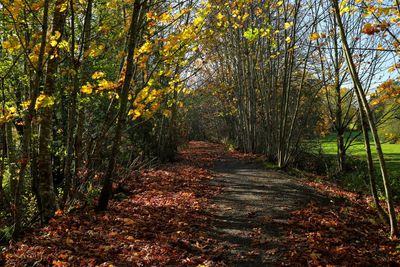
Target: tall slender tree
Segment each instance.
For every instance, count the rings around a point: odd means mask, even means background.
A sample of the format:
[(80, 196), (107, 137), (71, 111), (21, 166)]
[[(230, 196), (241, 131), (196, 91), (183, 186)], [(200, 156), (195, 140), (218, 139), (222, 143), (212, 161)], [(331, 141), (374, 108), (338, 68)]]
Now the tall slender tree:
[(398, 229), (397, 222), (389, 179), (384, 156), (382, 149), (381, 144), (372, 110), (368, 102), (365, 92), (362, 87), (362, 86), (353, 58), (351, 51), (348, 44), (346, 33), (344, 26), (342, 22), (341, 13), (339, 6), (338, 0), (331, 0), (332, 6), (334, 10), (335, 17), (337, 21), (340, 33), (342, 43), (342, 47), (345, 55), (347, 64), (356, 90), (358, 95), (359, 100), (359, 104), (365, 113), (371, 132), (375, 144), (375, 148), (378, 156), (380, 168), (384, 186), (387, 205), (390, 224), (390, 231), (392, 238), (398, 235)]
[(129, 37), (127, 45), (126, 67), (123, 72), (124, 80), (121, 90), (119, 99), (120, 105), (118, 112), (118, 115), (115, 127), (116, 127), (113, 142), (106, 174), (103, 180), (103, 184), (97, 208), (99, 210), (106, 210), (112, 191), (112, 180), (118, 152), (123, 127), (125, 122), (127, 109), (129, 91), (130, 91), (132, 85), (131, 83), (134, 76), (135, 69), (134, 58), (134, 51), (137, 46), (140, 28), (143, 22), (144, 15), (147, 8), (147, 0), (135, 0), (129, 29)]

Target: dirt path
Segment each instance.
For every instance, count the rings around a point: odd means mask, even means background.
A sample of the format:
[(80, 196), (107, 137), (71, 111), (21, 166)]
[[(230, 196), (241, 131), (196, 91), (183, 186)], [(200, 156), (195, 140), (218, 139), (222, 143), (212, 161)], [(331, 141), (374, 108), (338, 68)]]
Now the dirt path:
[(213, 170), (217, 173), (217, 177), (212, 183), (223, 188), (223, 192), (212, 200), (217, 208), (213, 213), (216, 219), (211, 234), (215, 238), (224, 244), (234, 260), (231, 266), (278, 266), (280, 255), (284, 252), (280, 242), (286, 239), (284, 235), (287, 229), (287, 220), (290, 215), (290, 211), (303, 208), (308, 203), (312, 201), (319, 203), (329, 201), (314, 190), (299, 183), (298, 179), (277, 171), (267, 170), (259, 164), (230, 158), (226, 158), (220, 161)]

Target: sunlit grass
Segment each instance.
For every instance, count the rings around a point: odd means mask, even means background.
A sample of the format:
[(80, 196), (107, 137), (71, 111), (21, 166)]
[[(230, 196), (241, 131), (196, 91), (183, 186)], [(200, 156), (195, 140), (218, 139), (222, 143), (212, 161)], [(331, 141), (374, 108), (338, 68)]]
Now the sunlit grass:
[[(385, 143), (381, 145), (384, 153), (389, 173), (392, 177), (400, 179), (400, 144), (393, 144)], [(353, 156), (364, 159), (366, 158), (364, 146), (364, 143), (358, 140), (349, 147), (348, 151), (348, 155)], [(337, 149), (336, 140), (331, 138), (327, 138), (321, 141), (322, 149), (325, 154), (334, 155), (337, 153)], [(373, 153), (374, 161), (376, 165), (378, 164), (377, 153), (376, 155), (375, 147), (373, 142), (371, 142), (371, 148)]]

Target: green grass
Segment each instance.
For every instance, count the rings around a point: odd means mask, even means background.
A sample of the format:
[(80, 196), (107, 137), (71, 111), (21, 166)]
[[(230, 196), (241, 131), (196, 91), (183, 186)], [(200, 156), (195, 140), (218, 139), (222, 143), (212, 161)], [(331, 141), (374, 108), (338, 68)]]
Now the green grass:
[[(385, 157), (387, 165), (388, 171), (391, 177), (396, 179), (396, 178), (400, 180), (400, 144), (395, 144), (383, 143), (382, 147)], [(366, 158), (365, 152), (364, 145), (360, 140), (355, 140), (347, 152), (349, 156), (354, 156), (362, 159)], [(322, 147), (324, 153), (330, 155), (336, 155), (337, 149), (336, 141), (330, 137), (321, 141)], [(371, 143), (371, 148), (373, 152), (374, 161), (377, 167), (378, 165), (377, 158), (375, 150), (375, 147), (373, 143)]]

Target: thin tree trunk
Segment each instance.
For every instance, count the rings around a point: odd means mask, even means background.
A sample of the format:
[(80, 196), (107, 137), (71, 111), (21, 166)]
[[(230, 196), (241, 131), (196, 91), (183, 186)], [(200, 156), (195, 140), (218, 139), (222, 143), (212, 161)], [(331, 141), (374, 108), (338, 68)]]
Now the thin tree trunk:
[[(87, 8), (86, 12), (83, 32), (82, 39), (82, 44), (81, 49), (80, 56), (83, 55), (81, 69), (81, 84), (84, 84), (87, 80), (89, 75), (88, 70), (89, 66), (89, 62), (87, 59), (87, 52), (90, 48), (91, 37), (92, 33), (91, 29), (92, 19), (93, 0), (88, 0)], [(82, 168), (83, 164), (83, 136), (84, 132), (85, 110), (85, 106), (81, 106), (78, 112), (78, 115), (76, 128), (75, 145), (75, 175)]]
[(46, 42), (46, 38), (48, 27), (49, 0), (45, 0), (43, 8), (42, 31), (41, 41), (36, 72), (35, 79), (32, 85), (32, 89), (30, 97), (30, 103), (26, 114), (23, 119), (24, 125), (24, 130), (22, 140), (20, 167), (18, 182), (15, 193), (14, 197), (15, 209), (13, 216), (14, 222), (14, 227), (13, 238), (16, 238), (20, 232), (21, 228), (21, 219), (20, 217), (22, 213), (21, 201), (21, 197), (22, 187), (24, 182), (27, 166), (30, 160), (30, 150), (31, 142), (32, 122), (33, 118), (35, 115), (35, 106), (36, 100), (39, 94), (40, 86), (43, 80), (43, 65), (45, 52)]
[[(67, 130), (67, 141), (66, 150), (67, 154), (65, 159), (64, 172), (65, 180), (64, 193), (62, 201), (62, 206), (67, 202), (68, 197), (72, 197), (72, 192), (75, 188), (75, 182), (73, 178), (75, 174), (72, 169), (72, 165), (74, 158), (74, 149), (76, 148), (74, 142), (74, 135), (77, 124), (77, 99), (79, 91), (79, 86), (80, 82), (79, 73), (81, 69), (85, 70), (86, 63), (85, 65), (86, 58), (83, 58), (82, 62), (80, 62), (80, 58), (75, 58), (74, 52), (71, 52), (70, 59), (71, 64), (75, 71), (73, 77), (73, 91), (69, 97), (70, 101), (68, 109)], [(92, 6), (93, 1), (89, 0), (87, 6), (82, 36), (80, 54), (81, 55), (89, 48), (91, 32)], [(70, 0), (71, 18), (71, 50), (74, 51), (76, 42), (75, 19), (75, 12), (74, 1)], [(79, 153), (76, 151), (76, 158)], [(76, 164), (74, 168), (77, 168)]]
[(111, 196), (112, 186), (112, 178), (116, 162), (116, 156), (118, 153), (119, 145), (122, 133), (122, 129), (125, 122), (127, 105), (128, 101), (128, 96), (134, 72), (134, 62), (133, 57), (135, 48), (137, 44), (139, 24), (141, 23), (144, 13), (143, 9), (145, 9), (146, 0), (142, 4), (139, 0), (135, 0), (133, 10), (129, 31), (128, 54), (126, 60), (126, 70), (123, 84), (120, 95), (120, 106), (117, 120), (115, 133), (108, 166), (103, 182), (103, 186), (101, 192), (98, 203), (97, 210), (101, 211), (107, 209), (109, 200)]
[(70, 61), (71, 66), (74, 70), (73, 81), (73, 89), (71, 94), (69, 97), (70, 101), (69, 102), (67, 120), (67, 126), (66, 149), (66, 154), (64, 168), (64, 176), (65, 182), (63, 196), (61, 205), (64, 206), (68, 198), (71, 194), (71, 187), (73, 183), (73, 174), (71, 169), (74, 153), (74, 132), (76, 124), (76, 112), (77, 96), (79, 89), (78, 63), (74, 55), (76, 35), (75, 34), (75, 11), (74, 2), (75, 1), (71, 0), (69, 4), (70, 4), (70, 12), (71, 16), (70, 20), (71, 34), (71, 43), (70, 50), (71, 48)]
[(345, 129), (343, 129), (342, 116), (343, 116), (342, 105), (341, 87), (340, 80), (340, 73), (339, 52), (337, 30), (336, 20), (334, 18), (334, 35), (333, 39), (334, 43), (334, 65), (335, 69), (334, 70), (335, 76), (334, 78), (336, 94), (337, 97), (336, 102), (335, 125), (337, 138), (337, 148), (338, 172), (344, 172), (345, 165), (346, 151), (344, 141), (344, 133)]
[(345, 164), (346, 152), (344, 142), (344, 134), (343, 130), (339, 128), (338, 130), (337, 128), (337, 154), (338, 166), (338, 170), (339, 172), (343, 172), (345, 169)]
[(15, 169), (14, 164), (16, 161), (15, 141), (14, 140), (12, 130), (12, 123), (7, 123), (4, 125), (5, 131), (5, 135), (4, 139), (6, 146), (6, 155), (8, 160), (10, 176), (11, 186), (11, 191), (13, 195), (15, 192), (15, 187), (17, 179), (16, 177), (16, 173)]
[(341, 38), (343, 48), (350, 73), (356, 89), (359, 96), (360, 101), (359, 105), (364, 111), (371, 130), (375, 145), (376, 150), (378, 157), (383, 181), (388, 209), (388, 213), (390, 221), (390, 233), (392, 237), (396, 237), (398, 233), (398, 229), (396, 216), (393, 202), (390, 184), (385, 161), (384, 156), (382, 149), (375, 122), (372, 111), (370, 107), (364, 91), (353, 60), (346, 37), (345, 30), (342, 21), (340, 13), (339, 5), (337, 0), (332, 0), (332, 4), (335, 12), (335, 16), (339, 27)]
[[(7, 157), (7, 152), (6, 131), (6, 125), (4, 124), (0, 126), (0, 143), (2, 146), (2, 156), (0, 162), (0, 208), (4, 208), (8, 213), (10, 210), (10, 203), (5, 191), (3, 187), (3, 183), (5, 168), (5, 160)], [(10, 162), (9, 158), (7, 162)]]
[[(390, 224), (389, 217), (380, 204), (377, 190), (375, 173), (374, 172), (374, 168), (373, 161), (370, 144), (370, 140), (368, 130), (368, 123), (365, 118), (365, 115), (362, 109), (359, 109), (360, 117), (360, 121), (362, 126), (362, 130), (364, 138), (364, 143), (367, 156), (367, 161), (369, 181), (371, 193), (376, 210), (377, 208), (378, 214), (379, 216), (384, 223)], [(358, 101), (360, 102), (360, 98), (358, 92), (357, 94), (356, 92)]]

